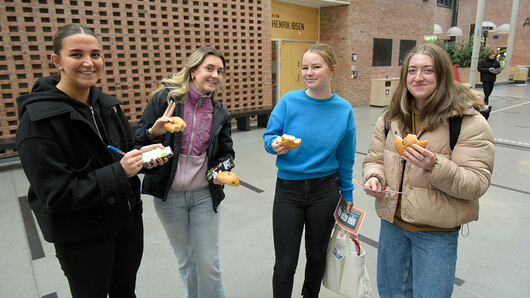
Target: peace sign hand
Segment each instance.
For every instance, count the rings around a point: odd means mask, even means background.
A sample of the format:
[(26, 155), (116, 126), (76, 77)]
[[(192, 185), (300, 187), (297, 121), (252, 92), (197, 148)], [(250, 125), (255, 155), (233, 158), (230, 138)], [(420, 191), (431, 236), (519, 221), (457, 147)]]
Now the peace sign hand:
[(164, 113), (161, 117), (157, 119), (153, 126), (148, 130), (148, 134), (151, 139), (155, 139), (166, 132), (166, 129), (164, 128), (164, 124), (168, 122), (174, 122), (171, 118), (174, 112), (176, 105), (175, 101), (170, 101), (169, 104)]

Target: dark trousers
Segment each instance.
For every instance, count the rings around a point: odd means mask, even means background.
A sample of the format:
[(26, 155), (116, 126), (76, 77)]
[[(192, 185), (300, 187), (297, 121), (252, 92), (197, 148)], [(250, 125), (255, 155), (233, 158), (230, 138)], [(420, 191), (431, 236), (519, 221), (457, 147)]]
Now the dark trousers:
[(303, 297), (318, 297), (326, 263), (326, 253), (331, 232), (335, 221), (333, 215), (340, 198), (337, 176), (332, 175), (322, 178), (302, 180), (285, 180), (278, 178), (276, 184), (275, 198), (273, 208), (273, 227), (275, 254), (276, 258), (274, 267), (273, 282), (273, 293), (275, 298), (290, 298), (293, 286), (293, 280), (298, 260), (302, 233), (305, 225), (305, 241), (306, 259), (305, 278), (302, 290)]
[(492, 91), (494, 87), (494, 82), (482, 82), (484, 94), (485, 94), (485, 98), (484, 101), (487, 106), (489, 103), (489, 97), (492, 92)]
[(83, 241), (55, 243), (56, 255), (68, 280), (72, 297), (88, 297), (92, 298), (115, 297), (135, 297), (135, 288), (136, 276), (140, 263), (143, 251), (143, 224), (141, 214), (141, 207), (137, 205), (131, 212), (132, 226), (128, 229), (124, 230), (112, 235)]

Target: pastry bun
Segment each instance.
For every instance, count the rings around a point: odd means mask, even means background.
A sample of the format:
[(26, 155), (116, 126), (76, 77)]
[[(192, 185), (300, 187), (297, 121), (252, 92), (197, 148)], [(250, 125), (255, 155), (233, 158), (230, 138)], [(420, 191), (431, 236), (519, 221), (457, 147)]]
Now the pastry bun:
[(419, 141), (417, 138), (415, 134), (409, 134), (403, 139), (398, 136), (395, 141), (394, 145), (397, 152), (402, 156), (407, 148), (408, 147), (412, 147), (413, 144), (417, 144), (422, 147), (426, 148), (428, 142), (427, 140), (423, 141)]
[(280, 136), (276, 138), (276, 142), (280, 143), (285, 146), (290, 150), (295, 149), (300, 146), (302, 140), (291, 135), (285, 134), (283, 134), (280, 138)]
[(178, 117), (171, 117), (171, 119), (175, 122), (166, 122), (164, 125), (165, 129), (169, 132), (173, 133), (176, 132), (183, 131), (184, 129), (187, 125), (182, 118)]
[(223, 171), (217, 175), (217, 181), (224, 184), (232, 186), (239, 186), (240, 184), (239, 178), (238, 178), (237, 174), (227, 171)]

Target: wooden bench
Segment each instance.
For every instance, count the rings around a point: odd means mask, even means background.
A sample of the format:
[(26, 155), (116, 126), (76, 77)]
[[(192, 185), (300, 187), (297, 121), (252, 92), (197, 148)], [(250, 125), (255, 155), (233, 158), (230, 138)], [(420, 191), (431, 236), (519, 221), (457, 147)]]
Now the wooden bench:
[(6, 152), (6, 150), (11, 149), (16, 149), (16, 141), (14, 137), (10, 138), (6, 138), (0, 139), (0, 152)]
[(257, 125), (260, 127), (267, 127), (268, 122), (270, 114), (274, 108), (270, 107), (258, 107), (256, 108), (249, 108), (231, 111), (231, 118), (235, 118), (237, 122), (237, 129), (243, 131), (250, 131), (250, 116), (257, 116)]
[[(272, 107), (258, 107), (256, 108), (249, 108), (231, 111), (231, 118), (236, 119), (237, 123), (237, 129), (243, 131), (250, 131), (250, 116), (257, 116), (257, 126), (266, 128), (268, 123), (269, 117), (273, 109)], [(135, 127), (137, 126), (138, 122), (130, 122), (133, 132), (135, 131)]]

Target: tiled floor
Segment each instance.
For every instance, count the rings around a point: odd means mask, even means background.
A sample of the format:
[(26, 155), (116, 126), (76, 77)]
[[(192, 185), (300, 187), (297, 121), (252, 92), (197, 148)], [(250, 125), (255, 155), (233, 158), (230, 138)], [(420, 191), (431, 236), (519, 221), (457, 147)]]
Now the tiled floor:
[[(530, 237), (526, 229), (530, 223), (530, 85), (509, 84), (495, 87), (490, 103), (494, 107), (489, 121), (497, 141), (495, 167), (491, 187), (481, 199), (480, 219), (464, 228), (468, 235), (459, 239), (458, 263), (453, 297), (528, 297), (530, 290), (530, 262), (526, 251), (530, 244)], [(271, 213), (276, 170), (274, 157), (264, 151), (262, 141), (264, 129), (253, 126), (250, 132), (233, 131), (236, 154), (236, 171), (244, 183), (239, 187), (226, 187), (227, 199), (221, 204), (220, 253), (224, 285), (227, 297), (245, 298), (250, 297), (272, 297), (271, 282), (274, 255), (272, 242)], [(31, 230), (34, 223), (32, 213), (24, 213), (20, 203), (26, 194), (28, 183), (16, 160), (4, 160), (0, 168), (0, 297), (70, 297), (67, 282), (55, 258), (53, 246), (43, 241), (38, 228)], [(145, 251), (137, 282), (137, 297), (183, 297), (183, 288), (176, 267), (176, 260), (153, 208), (152, 198), (144, 196)], [(354, 192), (355, 206), (368, 212), (360, 232), (362, 243), (367, 253), (367, 265), (374, 289), (374, 297), (378, 297), (376, 289), (376, 261), (379, 221), (374, 210), (373, 199), (360, 190)], [(367, 151), (374, 124), (383, 108), (364, 106), (355, 108), (358, 140), (354, 178), (361, 178), (361, 165)], [(298, 297), (303, 279), (304, 255), (302, 251), (292, 297)], [(340, 297), (323, 288), (320, 297)]]

